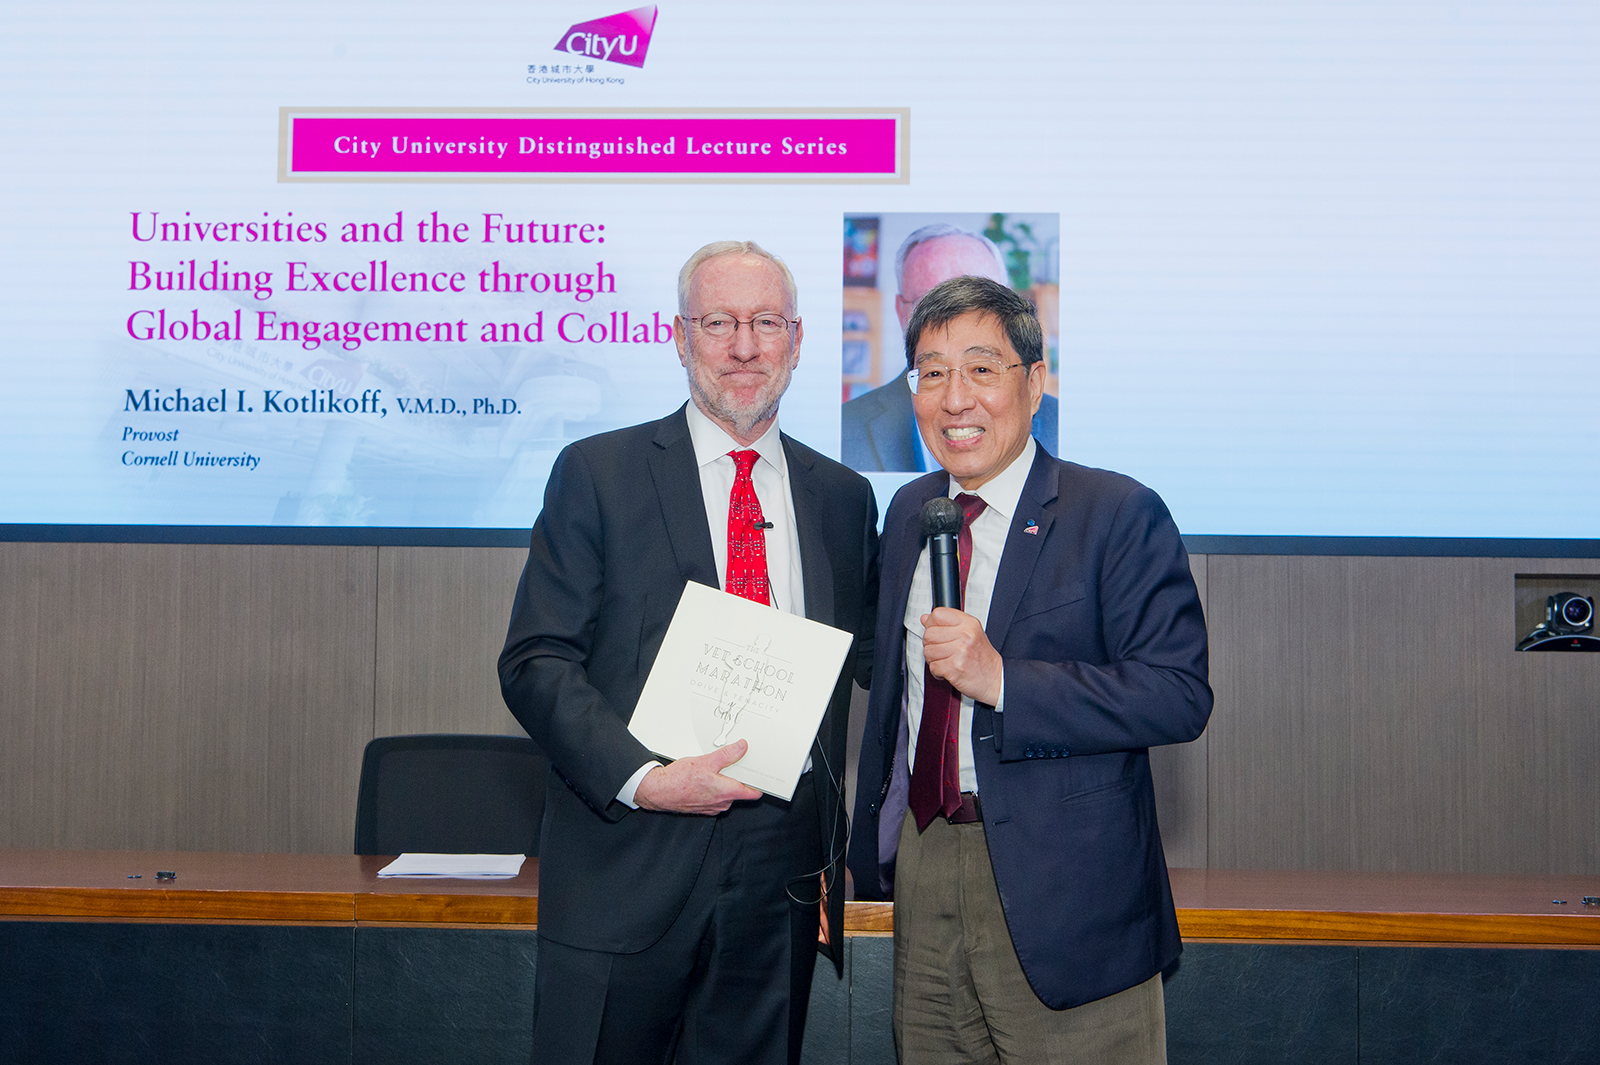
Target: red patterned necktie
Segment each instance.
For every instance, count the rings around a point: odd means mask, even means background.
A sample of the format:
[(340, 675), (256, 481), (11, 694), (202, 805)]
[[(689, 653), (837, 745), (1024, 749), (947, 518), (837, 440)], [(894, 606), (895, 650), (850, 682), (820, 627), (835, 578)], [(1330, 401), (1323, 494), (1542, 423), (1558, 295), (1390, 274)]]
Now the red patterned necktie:
[[(923, 704), (909, 789), (909, 805), (920, 832), (939, 814), (950, 815), (960, 808), (959, 751), (960, 695), (948, 681), (935, 677), (924, 663)], [(964, 493), (955, 497), (963, 512), (963, 524), (958, 537), (959, 583), (964, 604), (972, 550), (971, 522), (988, 506), (980, 497)]]
[(770, 605), (770, 598), (763, 515), (751, 478), (751, 470), (759, 455), (754, 449), (729, 452), (736, 465), (736, 474), (731, 493), (728, 516), (728, 546), (725, 591), (765, 605)]

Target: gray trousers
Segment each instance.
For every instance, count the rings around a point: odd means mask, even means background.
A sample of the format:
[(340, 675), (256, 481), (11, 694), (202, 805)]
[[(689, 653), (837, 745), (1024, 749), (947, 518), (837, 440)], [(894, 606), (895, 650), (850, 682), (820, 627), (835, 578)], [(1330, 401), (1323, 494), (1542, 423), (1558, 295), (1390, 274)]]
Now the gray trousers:
[(895, 881), (894, 1033), (902, 1065), (1064, 1065), (1069, 1062), (1102, 1065), (1166, 1065), (1163, 989), (1159, 973), (1140, 985), (1073, 1009), (1053, 1010), (1043, 1004), (1030, 987), (1014, 950), (997, 890), (982, 823), (951, 825), (939, 816), (920, 834), (908, 813), (901, 829)]

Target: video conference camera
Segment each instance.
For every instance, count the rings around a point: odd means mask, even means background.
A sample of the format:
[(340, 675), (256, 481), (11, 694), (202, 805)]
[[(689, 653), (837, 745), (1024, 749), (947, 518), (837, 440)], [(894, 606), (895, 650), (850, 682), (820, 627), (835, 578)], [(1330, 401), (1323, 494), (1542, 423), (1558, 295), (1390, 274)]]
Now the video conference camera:
[(1520, 651), (1600, 651), (1600, 638), (1594, 637), (1594, 599), (1571, 591), (1547, 596), (1547, 618), (1521, 640), (1516, 648)]

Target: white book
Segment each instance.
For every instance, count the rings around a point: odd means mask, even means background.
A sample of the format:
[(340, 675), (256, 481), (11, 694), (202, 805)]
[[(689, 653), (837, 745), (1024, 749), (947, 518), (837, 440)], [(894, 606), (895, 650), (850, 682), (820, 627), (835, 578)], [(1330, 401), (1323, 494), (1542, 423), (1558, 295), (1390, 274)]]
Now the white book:
[(723, 771), (728, 776), (786, 801), (791, 798), (853, 640), (850, 633), (689, 581), (683, 593), (630, 722), (630, 732), (653, 752), (674, 759), (706, 754), (741, 738), (748, 742), (748, 753)]

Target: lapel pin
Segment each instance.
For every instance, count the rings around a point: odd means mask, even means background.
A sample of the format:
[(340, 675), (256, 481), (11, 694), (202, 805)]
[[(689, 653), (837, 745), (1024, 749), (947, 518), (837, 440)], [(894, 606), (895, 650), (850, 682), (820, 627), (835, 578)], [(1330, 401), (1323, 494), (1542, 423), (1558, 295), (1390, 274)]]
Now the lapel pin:
[(1030, 519), (1026, 523), (1026, 525), (1023, 531), (1026, 534), (1037, 535), (1038, 531), (1038, 527), (1035, 521)]

